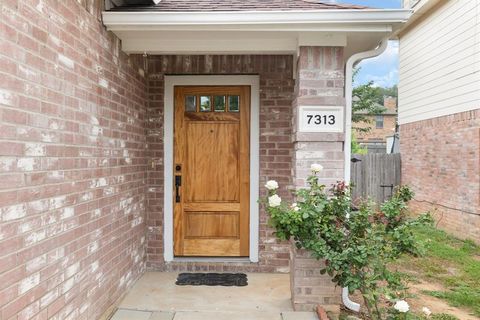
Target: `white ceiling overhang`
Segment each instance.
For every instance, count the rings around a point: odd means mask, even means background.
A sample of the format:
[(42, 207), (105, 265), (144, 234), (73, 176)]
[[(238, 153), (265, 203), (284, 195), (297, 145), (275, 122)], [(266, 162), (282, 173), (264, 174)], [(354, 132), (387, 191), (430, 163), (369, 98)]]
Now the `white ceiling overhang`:
[(380, 40), (396, 31), (407, 21), (411, 14), (411, 10), (382, 10), (378, 9), (356, 10), (329, 10), (312, 11), (269, 11), (233, 12), (124, 12), (107, 11), (103, 12), (103, 23), (122, 40), (122, 49), (127, 53), (172, 54), (292, 54), (297, 52), (299, 46), (341, 46), (346, 47), (345, 53), (346, 57), (358, 52), (375, 48)]

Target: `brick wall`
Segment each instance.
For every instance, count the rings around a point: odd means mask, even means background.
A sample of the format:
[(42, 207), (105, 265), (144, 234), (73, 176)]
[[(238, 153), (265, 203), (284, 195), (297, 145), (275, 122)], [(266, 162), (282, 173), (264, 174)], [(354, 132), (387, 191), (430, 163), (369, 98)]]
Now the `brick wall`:
[(372, 121), (369, 123), (365, 123), (355, 124), (354, 127), (365, 128), (370, 128), (370, 131), (366, 132), (366, 133), (354, 131), (358, 142), (366, 142), (373, 141), (386, 142), (386, 137), (392, 136), (395, 132), (396, 122), (397, 115), (383, 115), (384, 119), (384, 124), (383, 128), (376, 128), (376, 116), (367, 116)]
[(296, 97), (293, 103), (295, 117), (292, 121), (294, 128), (293, 138), (295, 151), (294, 156), (295, 186), (300, 187), (305, 186), (306, 178), (310, 173), (310, 166), (314, 163), (320, 163), (324, 168), (320, 175), (320, 182), (328, 186), (344, 178), (344, 155), (343, 151), (344, 133), (307, 133), (297, 132), (297, 123), (296, 116), (298, 108), (303, 105), (338, 106), (345, 106), (344, 91), (344, 70), (343, 47), (301, 47), (297, 68)]
[(118, 39), (104, 29), (100, 20), (100, 1), (67, 1), (47, 0), (25, 1), (1, 0), (0, 5), (0, 260), (0, 319), (96, 319), (122, 295), (144, 270), (145, 212), (145, 145), (146, 81), (139, 73), (137, 58), (130, 59), (120, 51)]
[(383, 105), (387, 110), (389, 112), (397, 112), (397, 99), (396, 97), (388, 96), (384, 96), (383, 99)]
[(384, 96), (383, 99), (384, 100), (383, 105), (386, 110), (383, 114), (384, 123), (383, 128), (376, 128), (376, 116), (365, 116), (371, 121), (368, 123), (358, 123), (354, 124), (354, 127), (363, 128), (370, 128), (369, 132), (363, 132), (353, 131), (356, 138), (358, 142), (368, 143), (369, 142), (386, 142), (386, 138), (394, 135), (396, 127), (397, 119), (397, 98), (388, 96)]
[[(300, 106), (304, 105), (337, 106), (345, 106), (344, 91), (344, 69), (343, 48), (337, 47), (301, 47), (298, 60), (296, 90), (296, 98), (293, 103), (295, 115)], [(297, 131), (297, 119), (293, 118), (294, 132), (293, 136), (294, 144), (294, 157), (295, 187), (305, 187), (307, 178), (311, 173), (310, 166), (314, 163), (320, 163), (325, 169), (319, 173), (319, 181), (329, 187), (334, 183), (344, 179), (344, 133), (303, 133)], [(340, 302), (340, 289), (336, 289), (329, 275), (320, 275), (321, 266), (324, 262), (311, 257), (309, 253), (302, 250), (298, 250), (293, 246), (291, 250), (291, 298), (295, 310), (305, 310), (312, 311), (317, 304), (338, 313), (338, 306)]]
[(332, 312), (338, 315), (341, 302), (341, 288), (337, 287), (335, 283), (331, 281), (331, 277), (325, 274), (323, 276), (319, 271), (325, 268), (325, 262), (312, 258), (310, 253), (304, 250), (298, 250), (294, 244), (291, 248), (291, 265), (290, 280), (292, 295), (291, 293), (292, 304), (295, 311), (314, 311), (317, 305), (321, 305), (324, 309)]
[[(163, 258), (163, 115), (164, 74), (171, 74), (227, 74), (231, 75), (256, 74), (260, 75), (260, 186), (264, 185), (267, 180), (276, 179), (281, 186), (279, 194), (286, 199), (291, 198), (291, 192), (287, 189), (292, 186), (292, 160), (293, 146), (291, 142), (292, 129), (291, 125), (292, 113), (292, 103), (294, 87), (292, 60), (292, 56), (246, 55), (215, 55), (201, 56), (149, 56), (148, 72), (149, 86), (149, 103), (147, 121), (148, 159), (156, 165), (148, 167), (147, 220), (147, 267), (152, 270), (207, 270), (226, 271), (233, 270), (271, 272), (289, 272), (289, 243), (280, 243), (273, 234), (273, 230), (267, 226), (268, 217), (262, 208), (260, 212), (259, 263), (170, 263), (165, 266)], [(261, 187), (261, 196), (265, 196), (265, 189)]]
[(462, 238), (470, 238), (480, 243), (480, 109), (407, 124), (400, 125), (401, 136), (400, 145), (402, 156), (402, 183), (411, 186), (416, 193), (415, 200), (409, 206), (417, 212), (431, 211), (439, 222), (439, 226)]

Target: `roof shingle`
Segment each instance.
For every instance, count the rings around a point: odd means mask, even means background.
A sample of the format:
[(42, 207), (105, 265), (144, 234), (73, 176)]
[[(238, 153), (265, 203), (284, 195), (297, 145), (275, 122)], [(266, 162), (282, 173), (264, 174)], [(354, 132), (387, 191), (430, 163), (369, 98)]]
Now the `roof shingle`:
[(216, 11), (220, 12), (243, 11), (290, 11), (299, 10), (303, 11), (333, 9), (367, 9), (367, 7), (354, 5), (331, 3), (325, 1), (307, 0), (162, 0), (158, 5), (152, 5), (122, 6), (113, 8), (109, 11), (130, 11), (163, 12), (209, 12)]

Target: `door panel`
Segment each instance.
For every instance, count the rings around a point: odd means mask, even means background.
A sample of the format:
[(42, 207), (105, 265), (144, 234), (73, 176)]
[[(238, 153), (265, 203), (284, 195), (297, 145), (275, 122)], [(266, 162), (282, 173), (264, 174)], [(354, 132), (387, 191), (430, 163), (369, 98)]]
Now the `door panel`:
[(175, 87), (175, 153), (174, 182), (176, 186), (174, 192), (174, 252), (176, 256), (248, 256), (249, 244), (249, 170), (250, 152), (249, 148), (250, 88), (246, 86), (234, 86), (196, 87)]
[(235, 202), (239, 201), (239, 167), (238, 161), (239, 143), (239, 123), (223, 123), (206, 121), (196, 122), (188, 121), (186, 127), (186, 163), (185, 170), (186, 178), (185, 189), (187, 202), (214, 202), (218, 201), (227, 202)]
[(239, 238), (239, 216), (238, 212), (186, 212), (185, 215), (186, 223), (185, 238), (213, 238), (217, 237), (226, 238)]

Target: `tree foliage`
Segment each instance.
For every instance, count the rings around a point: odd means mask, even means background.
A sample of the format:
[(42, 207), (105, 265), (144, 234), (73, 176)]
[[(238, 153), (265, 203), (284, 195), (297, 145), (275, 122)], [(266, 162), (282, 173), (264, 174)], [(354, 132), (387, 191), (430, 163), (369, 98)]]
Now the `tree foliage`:
[[(398, 90), (397, 85), (387, 88), (375, 87), (373, 81), (371, 81), (366, 84), (355, 86), (352, 90), (352, 118), (353, 130), (360, 132), (370, 132), (370, 126), (372, 123), (372, 115), (378, 115), (384, 113), (387, 109), (383, 107), (385, 96), (398, 97)], [(361, 68), (355, 68), (353, 75), (353, 83), (355, 79)], [(366, 126), (360, 124), (367, 124)]]
[[(358, 132), (369, 132), (372, 121), (371, 115), (383, 114), (386, 110), (383, 106), (383, 96), (382, 99), (382, 104), (378, 103), (380, 91), (379, 88), (373, 86), (373, 81), (371, 81), (366, 84), (355, 86), (352, 90), (352, 129)], [(360, 70), (359, 68), (354, 70), (353, 78), (355, 78)], [(362, 126), (361, 124), (367, 124)]]

